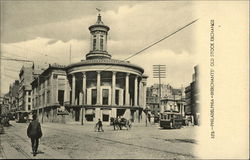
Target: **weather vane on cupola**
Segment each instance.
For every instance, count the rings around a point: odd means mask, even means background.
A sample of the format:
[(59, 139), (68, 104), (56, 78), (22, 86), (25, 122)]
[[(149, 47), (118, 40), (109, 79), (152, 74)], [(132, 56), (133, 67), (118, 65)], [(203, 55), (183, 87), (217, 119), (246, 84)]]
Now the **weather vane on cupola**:
[(97, 8), (96, 9), (100, 15), (101, 9)]
[(90, 26), (89, 28), (91, 36), (91, 40), (90, 51), (87, 55), (86, 53), (86, 59), (92, 59), (111, 58), (111, 56), (107, 51), (107, 38), (108, 32), (110, 28), (103, 23), (101, 19), (101, 14), (100, 16), (101, 9), (97, 8), (95, 9), (99, 12), (98, 14), (96, 23)]
[(95, 9), (98, 11), (98, 15), (97, 24), (103, 24), (103, 22), (101, 20), (101, 13), (100, 15), (101, 9), (97, 8)]

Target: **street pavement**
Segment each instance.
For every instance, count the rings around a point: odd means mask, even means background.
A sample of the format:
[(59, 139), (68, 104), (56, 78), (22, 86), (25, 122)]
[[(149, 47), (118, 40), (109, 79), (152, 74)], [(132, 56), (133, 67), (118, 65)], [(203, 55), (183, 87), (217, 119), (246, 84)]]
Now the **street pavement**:
[(11, 122), (12, 126), (7, 128), (5, 126), (5, 134), (0, 134), (0, 159), (54, 159), (52, 158), (60, 159), (139, 159), (192, 159), (196, 158), (193, 149), (197, 146), (197, 142), (195, 139), (195, 134), (197, 127), (192, 126), (184, 127), (180, 129), (161, 129), (157, 124), (145, 126), (146, 125), (135, 125), (129, 130), (123, 129), (125, 130), (114, 131), (112, 126), (104, 125), (104, 132), (96, 132), (94, 128), (94, 124), (88, 124), (82, 125), (74, 123), (69, 124), (47, 123), (42, 124), (43, 137), (41, 137), (37, 155), (33, 158), (30, 139), (27, 137), (26, 132), (28, 125), (27, 123), (19, 123)]

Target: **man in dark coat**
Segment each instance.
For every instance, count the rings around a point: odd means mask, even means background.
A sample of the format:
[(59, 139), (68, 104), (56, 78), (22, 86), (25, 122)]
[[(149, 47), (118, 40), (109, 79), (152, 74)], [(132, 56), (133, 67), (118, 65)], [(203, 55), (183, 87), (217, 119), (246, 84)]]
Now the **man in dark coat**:
[(39, 143), (39, 138), (43, 137), (42, 136), (42, 133), (41, 126), (37, 119), (37, 117), (35, 114), (31, 117), (33, 117), (32, 123), (31, 121), (27, 129), (27, 135), (30, 139), (31, 138), (32, 147), (33, 155), (34, 157), (37, 153), (37, 151)]
[(102, 126), (102, 122), (99, 118), (98, 120), (98, 124), (97, 122), (98, 126), (98, 133), (100, 131), (104, 132), (103, 127), (102, 129), (103, 124)]

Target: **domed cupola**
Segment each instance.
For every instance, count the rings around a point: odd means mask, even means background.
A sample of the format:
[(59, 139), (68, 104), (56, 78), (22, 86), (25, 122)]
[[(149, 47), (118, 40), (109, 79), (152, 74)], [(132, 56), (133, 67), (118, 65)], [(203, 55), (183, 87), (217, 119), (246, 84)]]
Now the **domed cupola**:
[(90, 51), (87, 55), (86, 53), (86, 57), (87, 61), (89, 59), (110, 59), (111, 57), (111, 56), (107, 51), (107, 38), (108, 32), (110, 28), (103, 23), (101, 19), (101, 15), (99, 14), (97, 18), (97, 22), (93, 25), (92, 24), (89, 28), (91, 35), (91, 37), (90, 42), (91, 40), (90, 47)]

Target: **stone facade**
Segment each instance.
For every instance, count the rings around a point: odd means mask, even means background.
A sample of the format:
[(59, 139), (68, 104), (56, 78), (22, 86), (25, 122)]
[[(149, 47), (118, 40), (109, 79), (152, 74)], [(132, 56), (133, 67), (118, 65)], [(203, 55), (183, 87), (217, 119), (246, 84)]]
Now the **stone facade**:
[(145, 122), (144, 110), (146, 107), (146, 84), (147, 76), (143, 75), (144, 69), (127, 61), (111, 59), (111, 55), (107, 51), (107, 38), (109, 27), (103, 24), (103, 23), (99, 14), (96, 24), (90, 26), (89, 28), (91, 36), (90, 40), (91, 42), (90, 52), (86, 54), (86, 60), (83, 60), (65, 67), (63, 66), (50, 65), (41, 75), (32, 82), (33, 100), (33, 111), (38, 113), (40, 119), (43, 121), (64, 122), (63, 123), (71, 121), (78, 122), (83, 124), (89, 122), (95, 122), (101, 119), (105, 124), (105, 122), (109, 123), (111, 117), (116, 117), (121, 116), (134, 122)]
[(86, 59), (78, 63), (72, 64), (66, 67), (67, 74), (69, 78), (71, 93), (70, 103), (65, 108), (77, 108), (82, 116), (82, 123), (89, 121), (96, 121), (100, 119), (105, 122), (109, 122), (111, 117), (115, 117), (121, 116), (134, 122), (138, 122), (142, 121), (143, 110), (146, 106), (146, 82), (147, 76), (143, 75), (144, 70), (138, 66), (125, 61), (111, 59), (111, 55), (107, 51), (107, 38), (109, 27), (103, 24), (100, 14), (96, 23), (89, 27), (91, 35), (91, 43), (90, 52), (86, 55)]
[(55, 64), (52, 65), (48, 65), (50, 66), (45, 70), (31, 83), (32, 87), (32, 91), (33, 97), (32, 101), (33, 103), (33, 112), (38, 114), (38, 117), (41, 122), (48, 122), (59, 121), (61, 120), (57, 120), (57, 108), (64, 105), (65, 94), (68, 89), (66, 88), (68, 84), (67, 78), (65, 70), (65, 66), (62, 66)]

